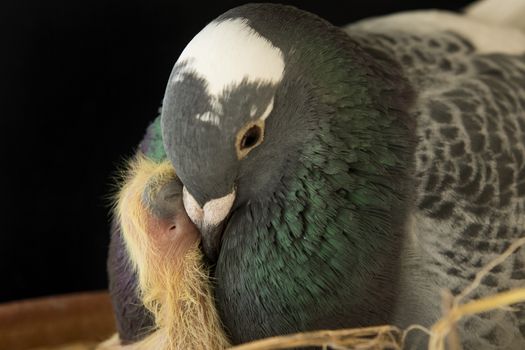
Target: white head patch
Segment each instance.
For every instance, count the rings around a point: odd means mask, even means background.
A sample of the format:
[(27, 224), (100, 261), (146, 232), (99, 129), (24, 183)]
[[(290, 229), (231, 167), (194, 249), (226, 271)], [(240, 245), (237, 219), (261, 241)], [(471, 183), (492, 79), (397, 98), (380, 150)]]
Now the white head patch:
[[(244, 79), (248, 82), (260, 82), (276, 84), (282, 80), (285, 65), (281, 50), (273, 45), (270, 41), (263, 37), (249, 26), (246, 19), (238, 18), (217, 22), (211, 22), (190, 41), (178, 59), (177, 64), (183, 63), (180, 69), (172, 78), (172, 83), (182, 80), (185, 73), (194, 73), (207, 82), (207, 91), (214, 101), (214, 108), (219, 115), (220, 108), (217, 104), (217, 99), (226, 87), (241, 83)], [(218, 117), (199, 115), (197, 119), (218, 125)]]
[[(284, 63), (282, 51), (247, 25), (247, 19), (233, 19), (220, 22), (211, 22), (189, 42), (176, 63), (187, 61), (187, 65), (183, 71), (194, 71), (208, 82), (208, 92), (212, 95), (219, 95), (225, 87), (231, 84), (239, 83), (244, 79), (251, 81), (261, 81), (273, 83), (277, 83), (282, 79), (284, 68)], [(178, 75), (172, 79), (178, 80)]]

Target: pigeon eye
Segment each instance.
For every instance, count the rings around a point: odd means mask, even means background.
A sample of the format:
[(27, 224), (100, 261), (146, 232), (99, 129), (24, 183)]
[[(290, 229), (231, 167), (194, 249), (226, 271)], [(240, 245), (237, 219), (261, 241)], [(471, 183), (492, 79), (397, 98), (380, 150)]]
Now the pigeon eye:
[(240, 145), (240, 149), (242, 150), (253, 147), (258, 141), (261, 135), (261, 129), (258, 125), (254, 125), (246, 131), (241, 141)]
[(262, 143), (264, 136), (264, 120), (260, 119), (259, 120), (250, 122), (238, 131), (236, 139), (236, 146), (237, 156), (239, 160), (243, 158), (253, 149), (257, 146)]

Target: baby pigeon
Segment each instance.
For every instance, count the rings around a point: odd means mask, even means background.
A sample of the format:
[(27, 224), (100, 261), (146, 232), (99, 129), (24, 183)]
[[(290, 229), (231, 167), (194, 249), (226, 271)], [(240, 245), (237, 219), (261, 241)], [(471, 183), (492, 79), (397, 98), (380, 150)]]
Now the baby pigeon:
[(116, 227), (113, 232), (108, 264), (110, 279), (110, 290), (117, 320), (118, 335), (101, 345), (98, 350), (123, 349), (133, 350), (162, 349), (224, 349), (228, 344), (215, 308), (207, 271), (202, 262), (202, 254), (198, 247), (200, 237), (196, 228), (187, 216), (182, 203), (182, 186), (169, 162), (155, 162), (154, 154), (140, 152), (129, 164), (123, 185), (119, 193), (116, 206)]

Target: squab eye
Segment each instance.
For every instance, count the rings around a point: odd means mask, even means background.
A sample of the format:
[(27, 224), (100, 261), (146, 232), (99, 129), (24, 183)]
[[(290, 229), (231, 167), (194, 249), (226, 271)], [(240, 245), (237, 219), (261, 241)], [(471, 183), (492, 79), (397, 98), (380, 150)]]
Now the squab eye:
[(236, 147), (237, 157), (239, 160), (244, 158), (250, 151), (256, 147), (261, 144), (264, 138), (264, 120), (260, 119), (259, 120), (250, 122), (238, 131), (236, 139)]
[(262, 131), (260, 127), (256, 125), (254, 125), (248, 129), (244, 134), (244, 135), (241, 140), (240, 147), (241, 151), (242, 150), (255, 146), (261, 137)]

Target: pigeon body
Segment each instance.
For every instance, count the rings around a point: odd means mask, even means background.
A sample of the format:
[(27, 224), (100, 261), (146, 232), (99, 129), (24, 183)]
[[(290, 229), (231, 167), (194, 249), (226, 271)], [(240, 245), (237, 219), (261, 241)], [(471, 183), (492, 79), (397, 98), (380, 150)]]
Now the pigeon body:
[[(500, 28), (460, 15), (437, 12), (417, 12), (361, 21), (342, 30), (313, 15), (288, 6), (261, 4), (235, 8), (211, 23), (188, 44), (172, 71), (165, 94), (160, 123), (148, 137), (149, 151), (172, 162), (183, 185), (184, 207), (202, 234), (202, 245), (213, 274), (216, 304), (223, 324), (233, 344), (280, 334), (317, 329), (364, 326), (390, 323), (405, 327), (416, 322), (428, 327), (440, 316), (440, 289), (460, 292), (483, 265), (502, 252), (512, 241), (525, 234), (525, 34), (512, 28)], [(525, 349), (525, 311), (513, 312), (496, 311), (472, 317), (460, 325), (461, 338), (465, 349)], [(489, 273), (471, 298), (525, 285), (525, 252), (521, 250)], [(416, 349), (424, 346), (414, 341)]]
[(142, 339), (151, 333), (154, 328), (155, 322), (153, 316), (145, 307), (140, 297), (137, 273), (133, 267), (121, 232), (116, 223), (114, 223), (112, 229), (108, 260), (109, 289), (116, 321), (117, 331), (119, 335), (119, 341), (122, 345), (133, 343)]

